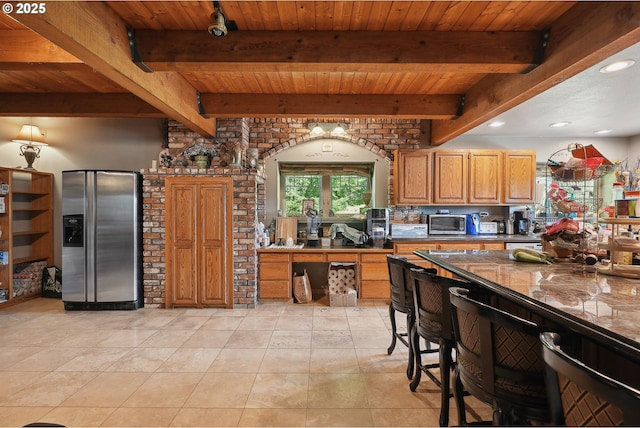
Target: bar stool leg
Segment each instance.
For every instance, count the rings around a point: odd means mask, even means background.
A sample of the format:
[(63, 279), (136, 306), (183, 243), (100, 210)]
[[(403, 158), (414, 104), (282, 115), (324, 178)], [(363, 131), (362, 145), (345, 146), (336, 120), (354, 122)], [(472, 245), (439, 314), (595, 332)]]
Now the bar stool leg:
[(449, 416), (449, 400), (451, 396), (450, 387), (450, 376), (452, 364), (452, 355), (451, 357), (452, 345), (441, 340), (439, 356), (440, 362), (441, 390), (441, 410), (439, 422), (441, 426), (448, 426)]
[(395, 349), (397, 337), (397, 331), (395, 315), (395, 309), (394, 309), (392, 304), (390, 302), (389, 307), (389, 313), (390, 321), (392, 329), (392, 341), (390, 345), (387, 350), (388, 355), (391, 355), (394, 349)]
[(413, 393), (417, 388), (421, 379), (422, 370), (422, 366), (420, 346), (420, 337), (417, 331), (417, 322), (414, 322), (414, 325), (412, 326), (411, 335), (410, 339), (412, 344), (414, 359), (415, 363), (414, 364), (415, 370), (413, 374), (413, 378), (410, 384), (410, 389)]
[[(413, 311), (409, 310), (407, 314), (407, 338), (408, 353), (407, 378), (412, 379), (414, 372), (415, 367), (420, 372), (419, 366), (414, 366), (414, 347), (412, 339), (414, 332), (416, 323), (413, 315)], [(417, 335), (417, 331), (415, 334)], [(419, 348), (417, 348), (419, 352)]]
[(454, 384), (454, 398), (455, 398), (458, 416), (458, 426), (468, 426), (466, 419), (466, 412), (464, 402), (464, 389), (460, 378), (459, 371), (457, 365), (454, 370), (453, 378)]

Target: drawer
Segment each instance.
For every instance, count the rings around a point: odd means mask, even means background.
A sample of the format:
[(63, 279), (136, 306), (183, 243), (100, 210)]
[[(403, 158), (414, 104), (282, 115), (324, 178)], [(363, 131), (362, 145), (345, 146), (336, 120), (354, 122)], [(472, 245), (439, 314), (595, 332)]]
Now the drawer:
[(485, 242), (483, 245), (483, 249), (488, 250), (503, 250), (506, 248), (505, 247), (504, 243), (500, 242), (501, 243), (489, 243)]
[(328, 253), (326, 258), (327, 262), (349, 262), (354, 263), (358, 261), (358, 257), (357, 253)]
[(269, 262), (279, 262), (288, 263), (290, 260), (290, 253), (258, 253), (258, 259), (260, 263)]
[(387, 254), (391, 254), (391, 252), (387, 253), (366, 253), (364, 252), (360, 254), (360, 259), (361, 263), (365, 264), (366, 263), (387, 263)]
[(259, 277), (260, 281), (267, 280), (282, 280), (289, 281), (291, 276), (290, 265), (287, 263), (263, 263), (259, 265)]
[(452, 242), (447, 243), (442, 243), (438, 244), (438, 249), (447, 250), (472, 250), (476, 249), (479, 250), (483, 248), (481, 243), (457, 242), (457, 243)]
[(288, 299), (292, 298), (292, 293), (289, 281), (259, 281), (259, 299)]
[(293, 256), (293, 262), (325, 262), (325, 254), (323, 253), (294, 253)]
[(438, 244), (432, 243), (395, 243), (394, 246), (394, 253), (397, 255), (401, 255), (403, 256), (411, 254), (417, 250), (423, 250), (436, 249)]
[(379, 280), (389, 282), (389, 278), (388, 267), (387, 263), (370, 263), (361, 265), (361, 270), (360, 268), (361, 276), (361, 281), (370, 280)]
[(360, 298), (365, 299), (383, 299), (387, 300), (390, 299), (390, 285), (388, 281), (363, 281), (360, 286)]

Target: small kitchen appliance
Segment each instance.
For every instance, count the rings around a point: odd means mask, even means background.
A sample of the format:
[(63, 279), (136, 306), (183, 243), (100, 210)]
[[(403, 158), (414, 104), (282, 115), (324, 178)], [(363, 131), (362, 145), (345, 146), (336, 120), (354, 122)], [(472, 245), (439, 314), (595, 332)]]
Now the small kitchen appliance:
[(430, 235), (466, 235), (466, 215), (444, 214), (430, 214), (428, 220), (428, 229)]
[(379, 229), (382, 228), (384, 232), (384, 238), (385, 240), (389, 233), (389, 213), (388, 209), (382, 208), (372, 208), (367, 211), (367, 218), (366, 235), (373, 236), (374, 228), (376, 232), (376, 236), (380, 235)]
[(480, 231), (480, 218), (479, 214), (473, 213), (475, 214), (467, 214), (466, 217), (466, 234), (471, 235), (478, 235)]
[(312, 247), (318, 247), (319, 231), (319, 227), (321, 220), (318, 215), (317, 210), (310, 209), (306, 211), (307, 221), (307, 238), (306, 242), (307, 246)]

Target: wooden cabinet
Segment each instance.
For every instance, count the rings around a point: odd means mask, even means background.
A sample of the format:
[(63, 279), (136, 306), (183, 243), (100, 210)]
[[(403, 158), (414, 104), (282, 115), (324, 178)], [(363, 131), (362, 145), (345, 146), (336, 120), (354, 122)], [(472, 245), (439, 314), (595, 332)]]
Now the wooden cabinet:
[(361, 253), (360, 258), (360, 290), (362, 299), (390, 299), (390, 287), (388, 271), (387, 257), (387, 253)]
[(534, 201), (536, 152), (532, 150), (410, 150), (396, 152), (395, 173), (395, 205), (495, 205), (530, 204)]
[(259, 264), (258, 268), (259, 286), (258, 290), (260, 299), (277, 299), (288, 300), (292, 299), (292, 278), (291, 253), (287, 252), (281, 253), (264, 253), (259, 255)]
[(233, 304), (233, 263), (232, 218), (233, 182), (230, 177), (167, 177), (165, 194), (166, 202), (166, 307), (224, 307), (231, 308)]
[(433, 203), (438, 205), (459, 204), (463, 204), (467, 203), (467, 198), (469, 176), (468, 171), (468, 150), (439, 150), (433, 152), (434, 162), (434, 190)]
[(53, 175), (49, 173), (22, 169), (0, 168), (0, 199), (0, 229), (3, 233), (0, 237), (0, 288), (6, 296), (6, 301), (0, 303), (2, 307), (41, 295), (41, 282), (42, 268), (53, 263)]
[(491, 205), (500, 204), (502, 200), (502, 186), (500, 185), (503, 181), (503, 152), (498, 150), (469, 151), (469, 186), (468, 203), (475, 204)]
[(394, 165), (394, 196), (396, 205), (427, 205), (431, 203), (432, 173), (432, 168), (431, 151), (425, 150), (411, 150), (409, 151), (396, 151)]
[(503, 202), (506, 204), (528, 204), (533, 203), (535, 196), (536, 158), (536, 152), (533, 150), (519, 150), (515, 151), (506, 151), (504, 163), (504, 191)]

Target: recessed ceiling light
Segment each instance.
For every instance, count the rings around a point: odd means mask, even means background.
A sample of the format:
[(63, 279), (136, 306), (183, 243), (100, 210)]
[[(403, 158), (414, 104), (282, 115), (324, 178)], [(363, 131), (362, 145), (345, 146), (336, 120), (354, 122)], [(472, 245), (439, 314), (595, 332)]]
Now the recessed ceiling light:
[(566, 121), (562, 121), (560, 122), (555, 122), (550, 124), (549, 127), (554, 128), (559, 128), (567, 126), (572, 122)]
[(497, 121), (493, 121), (488, 124), (488, 127), (497, 128), (502, 126), (506, 124), (505, 123), (504, 121), (499, 121), (495, 120)]
[(612, 132), (614, 130), (610, 129), (601, 129), (603, 130), (598, 130), (594, 132), (594, 134), (599, 135), (607, 134)]
[(598, 70), (602, 73), (610, 73), (622, 70), (630, 67), (634, 65), (635, 61), (630, 59), (628, 60), (623, 60), (614, 62), (604, 66)]

